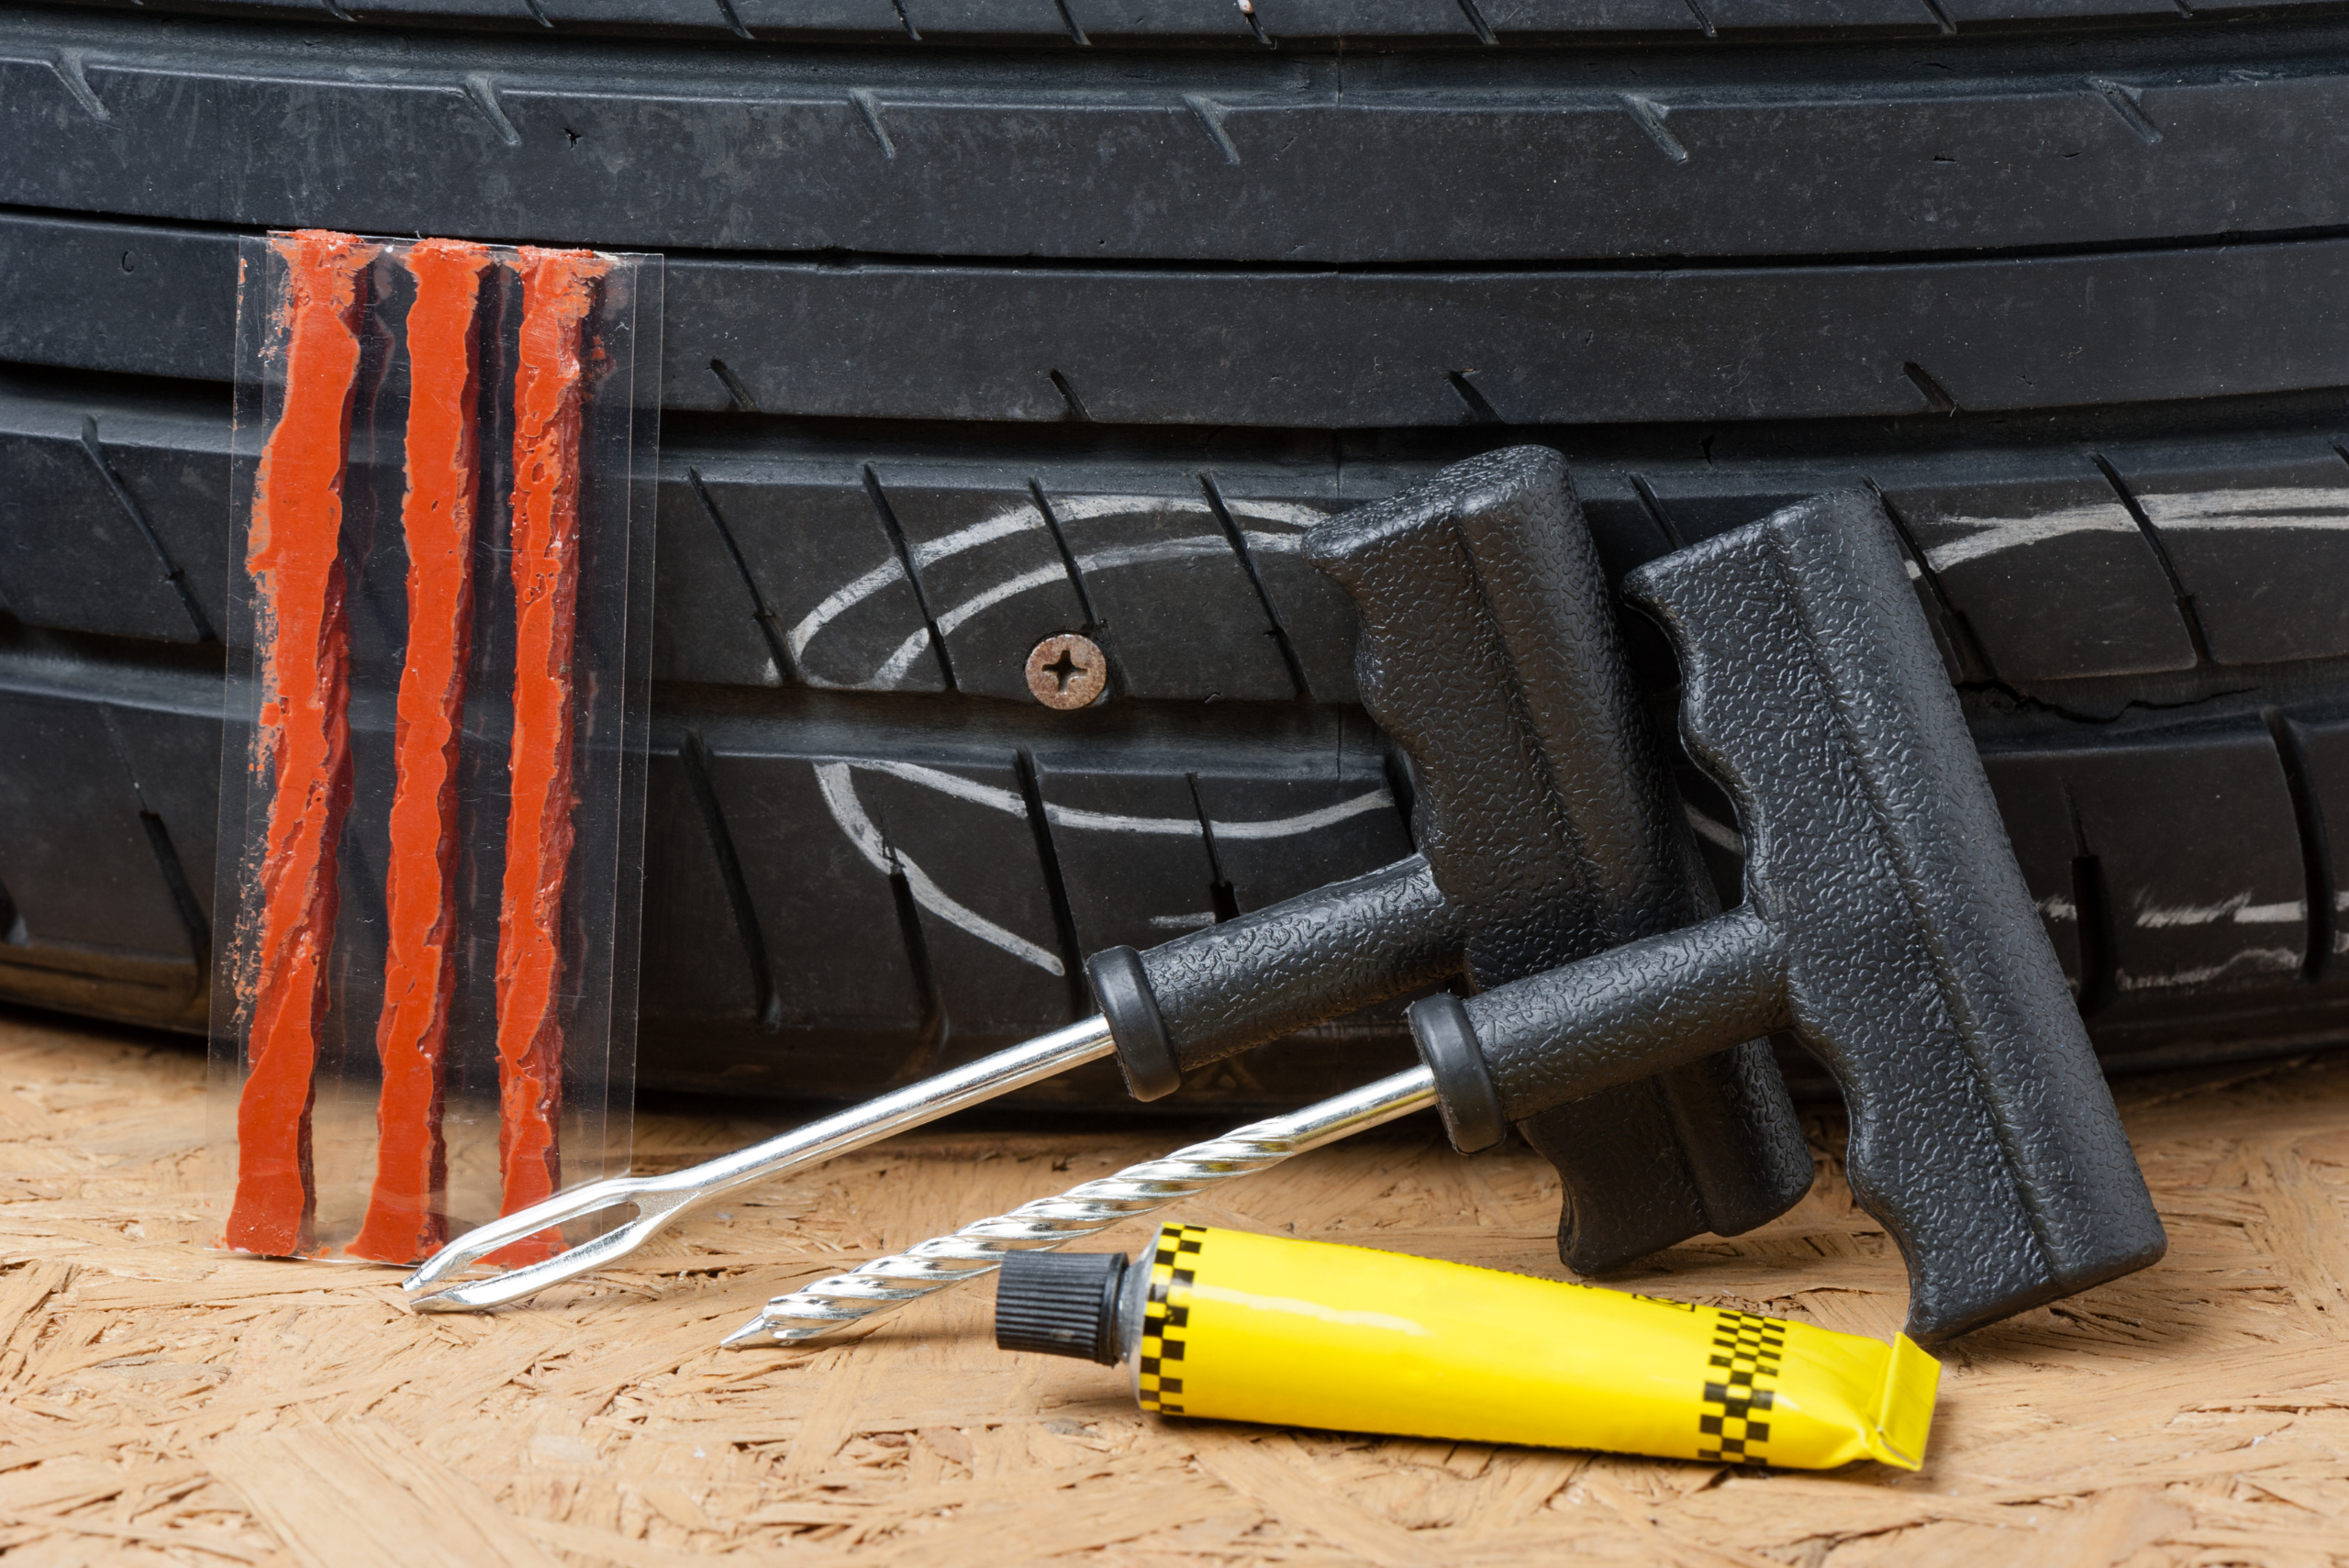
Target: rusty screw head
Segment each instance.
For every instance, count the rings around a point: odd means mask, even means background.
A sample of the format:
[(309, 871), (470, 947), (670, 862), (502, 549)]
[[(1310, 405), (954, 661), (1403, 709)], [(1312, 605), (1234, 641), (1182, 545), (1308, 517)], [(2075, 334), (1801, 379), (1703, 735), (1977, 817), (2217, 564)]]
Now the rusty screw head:
[(1107, 684), (1107, 661), (1102, 650), (1089, 639), (1078, 634), (1056, 634), (1039, 642), (1027, 658), (1025, 672), (1028, 687), (1040, 702), (1052, 708), (1066, 710), (1085, 707), (1100, 696)]

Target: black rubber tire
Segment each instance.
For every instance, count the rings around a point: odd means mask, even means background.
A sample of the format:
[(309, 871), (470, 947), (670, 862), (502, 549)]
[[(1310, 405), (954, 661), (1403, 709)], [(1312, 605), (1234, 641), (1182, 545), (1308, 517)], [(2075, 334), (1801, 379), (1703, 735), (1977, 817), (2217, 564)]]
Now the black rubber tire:
[[(665, 250), (670, 260), (641, 1076), (649, 1084), (807, 1096), (851, 1095), (1089, 1012), (1075, 960), (1271, 901), (1407, 853), (1406, 778), (1352, 700), (1350, 610), (1289, 548), (1301, 528), (1473, 451), (1531, 439), (1568, 452), (1613, 573), (1831, 484), (1872, 484), (1906, 536), (2030, 881), (2108, 1060), (2139, 1063), (2299, 1048), (2349, 1033), (2341, 918), (2349, 824), (2348, 289), (2349, 25), (2331, 5), (2176, 12), (2114, 0), (1887, 2), (1256, 0), (1267, 48), (1225, 0), (903, 0), (797, 6), (703, 0), (518, 0), (511, 17), (419, 0), (408, 31), (255, 6), (227, 18), (0, 9), (0, 996), (172, 1028), (201, 1028), (212, 914), (234, 236), (290, 222)], [(1406, 1051), (1391, 1016), (1353, 1020), (1219, 1071), (1187, 1095), (1261, 1104), (1321, 1092)], [(1074, 715), (1030, 700), (1021, 664), (1042, 636), (1083, 628), (1109, 652), (1113, 700)], [(1720, 873), (1736, 874), (1727, 808), (1691, 779)], [(1643, 677), (1668, 708), (1674, 675), (1659, 640), (1638, 632)], [(1116, 1098), (1108, 1073), (1042, 1085), (1036, 1099)]]
[(2341, 12), (2338, 0), (1253, 0), (1244, 8), (1232, 0), (387, 0), (330, 5), (327, 0), (80, 0), (90, 9), (291, 18), (317, 23), (450, 26), (488, 30), (695, 36), (774, 41), (1076, 48), (1162, 45), (1269, 49), (1342, 43), (1478, 49), (1613, 42), (1737, 42), (1814, 38), (1935, 40), (2119, 24), (2170, 30), (2265, 17), (2321, 17)]

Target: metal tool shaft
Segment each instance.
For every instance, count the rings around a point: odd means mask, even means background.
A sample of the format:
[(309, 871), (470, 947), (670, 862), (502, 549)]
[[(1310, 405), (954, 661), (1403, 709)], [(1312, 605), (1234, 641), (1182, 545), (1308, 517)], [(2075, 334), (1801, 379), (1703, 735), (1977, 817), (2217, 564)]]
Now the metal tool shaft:
[(1434, 1080), (1424, 1067), (1402, 1072), (1291, 1114), (1262, 1120), (995, 1217), (775, 1298), (722, 1342), (730, 1348), (794, 1343), (829, 1334), (997, 1269), (1008, 1251), (1050, 1249), (1177, 1202), (1226, 1180), (1242, 1176), (1435, 1103)]
[(1114, 1052), (1114, 1044), (1105, 1022), (1097, 1016), (699, 1165), (661, 1176), (614, 1179), (584, 1185), (478, 1228), (451, 1241), (402, 1283), (411, 1294), (440, 1284), (491, 1252), (564, 1222), (621, 1205), (632, 1205), (637, 1215), (623, 1225), (547, 1259), (489, 1278), (467, 1281), (415, 1300), (417, 1310), (477, 1310), (507, 1303), (625, 1256), (650, 1240), (679, 1214), (722, 1193), (863, 1147)]

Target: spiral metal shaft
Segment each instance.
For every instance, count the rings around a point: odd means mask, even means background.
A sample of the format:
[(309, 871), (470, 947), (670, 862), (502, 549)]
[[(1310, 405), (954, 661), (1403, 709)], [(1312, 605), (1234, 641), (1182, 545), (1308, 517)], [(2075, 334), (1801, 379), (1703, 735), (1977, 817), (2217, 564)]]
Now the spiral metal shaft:
[(772, 1299), (758, 1315), (723, 1340), (728, 1347), (795, 1343), (830, 1334), (998, 1269), (1007, 1252), (1053, 1248), (1179, 1201), (1224, 1181), (1250, 1173), (1434, 1103), (1434, 1082), (1425, 1068), (1414, 1068), (1291, 1114), (1260, 1121), (986, 1219)]

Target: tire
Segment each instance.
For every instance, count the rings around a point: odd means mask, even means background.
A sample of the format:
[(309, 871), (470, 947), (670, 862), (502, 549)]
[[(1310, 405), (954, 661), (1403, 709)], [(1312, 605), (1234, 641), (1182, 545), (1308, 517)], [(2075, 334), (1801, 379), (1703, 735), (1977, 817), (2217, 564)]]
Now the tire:
[[(1477, 450), (1538, 439), (1567, 452), (1611, 573), (1836, 484), (1873, 486), (1903, 534), (2032, 891), (2107, 1062), (2128, 1066), (2309, 1048), (2349, 1032), (2340, 903), (2349, 850), (2349, 458), (2343, 455), (2349, 6), (2279, 6), (2152, 19), (2122, 0), (1867, 5), (1256, 0), (1257, 32), (1219, 0), (903, 0), (768, 7), (760, 0), (526, 0), (512, 17), (425, 0), (351, 21), (262, 6), (0, 11), (0, 996), (173, 1029), (202, 1029), (213, 906), (235, 235), (294, 222), (665, 250), (668, 279), (640, 1079), (651, 1085), (807, 1097), (854, 1096), (1089, 1012), (1079, 957), (1260, 906), (1408, 853), (1408, 776), (1353, 701), (1350, 607), (1293, 552), (1302, 528)], [(1219, 1069), (1186, 1097), (1264, 1105), (1319, 1094), (1408, 1052), (1390, 1010)], [(1113, 699), (1064, 714), (1027, 696), (1023, 662), (1043, 636), (1083, 628), (1109, 654)], [(1732, 898), (1738, 840), (1726, 803), (1690, 773), (1691, 805)], [(1668, 721), (1675, 674), (1659, 638), (1632, 627), (1641, 673)], [(1039, 1085), (1036, 1103), (1123, 1103), (1106, 1072)]]

